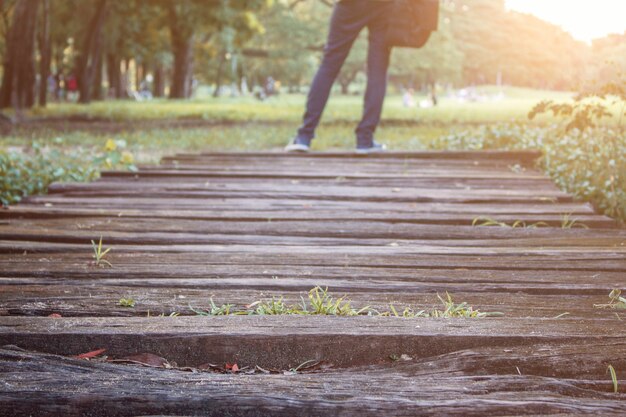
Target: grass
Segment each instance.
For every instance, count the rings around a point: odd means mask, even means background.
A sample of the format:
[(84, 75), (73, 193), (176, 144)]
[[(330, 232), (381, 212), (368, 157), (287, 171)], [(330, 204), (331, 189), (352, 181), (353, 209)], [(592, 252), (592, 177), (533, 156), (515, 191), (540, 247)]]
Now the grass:
[(301, 304), (287, 304), (282, 297), (259, 300), (241, 307), (231, 304), (218, 305), (211, 299), (209, 309), (199, 309), (190, 306), (191, 311), (200, 316), (249, 315), (261, 316), (270, 315), (302, 315), (313, 316), (317, 315), (350, 317), (366, 315), (371, 316), (413, 318), (481, 318), (493, 316), (500, 316), (503, 314), (495, 312), (491, 313), (481, 312), (464, 302), (458, 304), (454, 302), (451, 295), (446, 292), (446, 297), (437, 296), (444, 309), (420, 310), (414, 310), (409, 307), (404, 308), (401, 313), (391, 304), (388, 311), (378, 311), (367, 306), (362, 308), (354, 308), (347, 296), (336, 297), (329, 293), (328, 288), (322, 288), (318, 286), (308, 291), (307, 298), (301, 297)]
[[(299, 122), (302, 116), (306, 97), (303, 93), (296, 95), (283, 95), (261, 102), (251, 97), (237, 98), (206, 98), (184, 101), (160, 99), (149, 102), (121, 101), (95, 102), (89, 105), (70, 103), (52, 103), (46, 108), (36, 108), (31, 111), (31, 116), (42, 117), (63, 117), (79, 115), (118, 121), (173, 118), (200, 119), (223, 122), (278, 121)], [(470, 103), (462, 102), (442, 94), (440, 105), (434, 108), (405, 108), (402, 103), (402, 96), (395, 94), (387, 95), (383, 116), (383, 120), (395, 120), (449, 123), (454, 122), (489, 123), (524, 119), (532, 107), (541, 99), (566, 100), (574, 95), (566, 93), (505, 87), (503, 91), (505, 98), (500, 100), (488, 100)], [(323, 116), (326, 122), (341, 121), (357, 121), (360, 117), (362, 109), (362, 96), (333, 95)], [(479, 93), (494, 96), (501, 90), (497, 87), (487, 86), (477, 89)], [(426, 97), (416, 97), (418, 101)]]
[[(480, 216), (473, 219), (472, 226), (476, 227), (493, 226), (513, 228), (527, 228), (550, 227), (548, 223), (542, 221), (529, 224), (521, 220), (517, 220), (512, 223), (501, 222), (487, 216)], [(578, 219), (572, 218), (570, 213), (561, 214), (561, 220), (560, 227), (564, 229), (581, 228), (588, 229), (589, 227), (583, 223), (579, 222)]]
[(608, 365), (608, 371), (611, 377), (612, 382), (613, 386), (613, 391), (614, 393), (618, 393), (618, 381), (615, 369), (614, 368), (612, 365)]
[(613, 289), (609, 295), (609, 302), (602, 304), (594, 304), (594, 308), (607, 309), (626, 309), (626, 298), (621, 296), (621, 290), (617, 289)]
[(135, 300), (131, 298), (121, 298), (118, 303), (119, 306), (131, 308), (135, 307)]
[(485, 216), (481, 216), (476, 218), (472, 220), (472, 226), (478, 226), (476, 227), (487, 226), (493, 226), (515, 228), (527, 228), (548, 227), (549, 225), (544, 222), (539, 222), (531, 224), (527, 224), (525, 221), (518, 220), (510, 224), (503, 222), (498, 221), (490, 217)]
[(589, 227), (583, 223), (580, 222), (576, 219), (571, 217), (571, 213), (562, 214), (561, 227), (563, 229), (581, 228), (588, 229)]
[(95, 265), (99, 267), (103, 267), (107, 266), (110, 267), (114, 267), (108, 260), (104, 259), (111, 250), (111, 248), (103, 249), (103, 240), (102, 235), (97, 245), (92, 239), (91, 242), (93, 251), (93, 255)]

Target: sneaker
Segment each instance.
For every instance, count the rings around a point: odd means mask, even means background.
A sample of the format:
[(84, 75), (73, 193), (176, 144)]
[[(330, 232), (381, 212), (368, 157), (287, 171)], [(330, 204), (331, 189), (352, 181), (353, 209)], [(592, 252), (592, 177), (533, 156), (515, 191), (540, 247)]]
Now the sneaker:
[(386, 145), (375, 142), (373, 142), (371, 146), (357, 146), (356, 151), (356, 153), (361, 154), (381, 153), (386, 151), (387, 148)]
[(309, 152), (310, 150), (310, 141), (305, 139), (300, 138), (296, 138), (286, 146), (284, 150), (287, 152)]

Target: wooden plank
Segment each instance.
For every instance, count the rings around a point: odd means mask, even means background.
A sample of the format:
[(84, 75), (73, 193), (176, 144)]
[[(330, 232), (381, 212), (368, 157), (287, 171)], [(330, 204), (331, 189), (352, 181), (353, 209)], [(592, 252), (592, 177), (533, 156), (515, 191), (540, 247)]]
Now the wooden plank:
[(626, 230), (572, 228), (568, 229), (551, 227), (529, 228), (485, 227), (438, 225), (404, 223), (390, 223), (354, 221), (339, 222), (330, 220), (313, 222), (299, 221), (248, 221), (232, 222), (205, 220), (178, 220), (173, 223), (151, 218), (131, 219), (120, 217), (104, 218), (82, 219), (63, 218), (41, 219), (18, 219), (10, 218), (0, 221), (0, 232), (6, 233), (10, 231), (25, 232), (29, 230), (63, 230), (66, 234), (75, 231), (91, 231), (97, 235), (104, 234), (99, 232), (126, 232), (141, 235), (148, 233), (189, 233), (199, 235), (207, 234), (324, 237), (353, 237), (387, 239), (460, 240), (474, 240), (480, 245), (483, 240), (503, 240), (502, 245), (506, 245), (506, 240), (515, 242), (539, 240), (543, 241), (567, 239), (569, 246), (585, 246), (585, 243), (605, 239), (620, 241), (626, 239)]
[[(612, 361), (615, 357), (593, 355), (594, 344), (576, 345), (570, 350), (540, 347), (533, 351), (525, 351), (513, 348), (507, 356), (515, 359), (506, 364), (501, 350), (470, 350), (435, 358), (372, 367), (358, 371), (338, 370), (315, 374), (261, 375), (217, 375), (208, 373), (166, 372), (160, 369), (79, 360), (6, 348), (0, 351), (1, 375), (7, 386), (0, 394), (0, 413), (14, 413), (24, 415), (72, 415), (76, 413), (95, 416), (119, 416), (164, 414), (211, 415), (339, 416), (348, 415), (372, 416), (389, 415), (404, 416), (427, 415), (437, 416), (532, 415), (579, 415), (591, 413), (606, 416), (623, 415), (623, 394), (609, 394), (610, 387), (600, 373), (604, 368), (602, 360)], [(552, 365), (553, 375), (515, 374), (515, 364), (529, 364), (534, 370), (542, 361)], [(468, 364), (483, 364), (485, 359), (490, 362), (490, 370), (497, 369), (496, 375), (469, 378)], [(575, 364), (569, 357), (592, 357), (596, 359)], [(581, 371), (585, 377), (570, 374), (571, 370)], [(612, 351), (622, 352), (621, 348)]]
[[(47, 316), (60, 313), (63, 317), (141, 317), (176, 314), (196, 316), (198, 310), (210, 311), (212, 299), (217, 305), (232, 304), (234, 309), (245, 311), (247, 306), (261, 300), (281, 299), (287, 305), (300, 305), (302, 296), (307, 299), (309, 290), (320, 283), (310, 280), (283, 279), (247, 280), (239, 286), (229, 285), (231, 280), (220, 280), (225, 284), (221, 287), (198, 289), (202, 286), (181, 287), (175, 286), (151, 285), (150, 281), (99, 279), (86, 279), (57, 281), (53, 286), (36, 284), (37, 280), (23, 281), (16, 285), (0, 280), (0, 316)], [(482, 312), (500, 313), (509, 318), (536, 318), (543, 319), (559, 317), (574, 319), (619, 320), (620, 316), (626, 319), (626, 311), (620, 315), (618, 311), (594, 308), (594, 305), (605, 304), (608, 300), (606, 291), (596, 295), (587, 295), (589, 288), (583, 288), (556, 295), (539, 292), (530, 294), (517, 290), (514, 294), (505, 292), (478, 292), (469, 287), (467, 292), (449, 291), (456, 303), (465, 302)], [(414, 286), (379, 283), (369, 283), (333, 281), (328, 290), (336, 297), (344, 296), (347, 291), (352, 306), (357, 309), (368, 307), (381, 312), (391, 312), (391, 304), (400, 313), (408, 307), (415, 311), (445, 308), (434, 293), (416, 292)], [(132, 308), (120, 306), (119, 301), (123, 298), (131, 298), (136, 305)]]
[(404, 235), (399, 238), (388, 233), (381, 237), (366, 233), (353, 235), (349, 230), (333, 236), (323, 236), (313, 235), (303, 236), (284, 233), (251, 233), (243, 231), (239, 233), (217, 233), (209, 231), (204, 233), (192, 232), (154, 232), (149, 229), (126, 231), (112, 230), (108, 224), (99, 229), (86, 229), (68, 230), (64, 228), (45, 227), (43, 236), (41, 230), (25, 230), (23, 225), (15, 226), (0, 225), (0, 240), (66, 243), (81, 243), (88, 242), (96, 236), (106, 236), (106, 240), (109, 245), (120, 244), (172, 245), (225, 244), (248, 245), (287, 245), (304, 246), (308, 245), (329, 246), (382, 246), (394, 244), (396, 246), (486, 247), (529, 248), (552, 249), (568, 247), (569, 249), (580, 248), (618, 250), (626, 245), (626, 232), (615, 236), (587, 236), (577, 239), (571, 236), (554, 237), (512, 237), (496, 239), (472, 239), (469, 235), (464, 239), (439, 239), (435, 238), (425, 239), (418, 235)]
[[(419, 214), (411, 213), (394, 213), (392, 217), (387, 213), (355, 210), (349, 213), (343, 213), (332, 210), (319, 210), (312, 212), (304, 207), (299, 210), (279, 211), (246, 211), (218, 210), (212, 211), (208, 208), (204, 210), (189, 210), (173, 209), (165, 210), (152, 207), (142, 209), (122, 208), (102, 208), (96, 205), (79, 208), (71, 207), (45, 207), (45, 205), (30, 205), (25, 204), (0, 211), (0, 220), (20, 218), (39, 219), (54, 218), (52, 219), (69, 218), (81, 221), (85, 218), (122, 217), (135, 219), (186, 220), (197, 220), (239, 222), (260, 221), (271, 222), (290, 221), (325, 222), (330, 220), (337, 222), (351, 221), (376, 222), (388, 224), (401, 223), (469, 226), (477, 216), (475, 212), (470, 215), (436, 212)], [(563, 215), (541, 214), (485, 214), (495, 220), (511, 224), (517, 221), (523, 221), (529, 224), (544, 222), (552, 226), (560, 226), (563, 221)], [(598, 228), (616, 229), (620, 228), (616, 221), (605, 216), (586, 214), (588, 215), (576, 215), (576, 219), (589, 227)]]
[(602, 339), (606, 343), (626, 344), (626, 336), (621, 330), (623, 326), (619, 320), (602, 321), (579, 319), (522, 319), (502, 318), (478, 319), (410, 319), (379, 317), (357, 317), (343, 318), (323, 316), (294, 316), (153, 317), (81, 318), (0, 317), (0, 345), (11, 344), (41, 352), (73, 355), (99, 348), (107, 348), (110, 355), (121, 356), (146, 351), (168, 358), (186, 367), (212, 361), (223, 363), (233, 360), (242, 365), (285, 368), (310, 359), (327, 361), (339, 367), (348, 367), (386, 362), (391, 354), (401, 352), (413, 357), (429, 357), (480, 346), (505, 348), (546, 343), (556, 345)]

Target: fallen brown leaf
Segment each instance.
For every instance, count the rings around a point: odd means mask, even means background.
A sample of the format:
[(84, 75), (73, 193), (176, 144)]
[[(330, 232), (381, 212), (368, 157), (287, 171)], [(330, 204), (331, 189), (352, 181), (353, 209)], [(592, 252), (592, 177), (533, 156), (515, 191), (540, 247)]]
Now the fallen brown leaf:
[(98, 349), (96, 350), (84, 353), (74, 356), (74, 358), (79, 359), (90, 359), (100, 355), (106, 351), (106, 349)]

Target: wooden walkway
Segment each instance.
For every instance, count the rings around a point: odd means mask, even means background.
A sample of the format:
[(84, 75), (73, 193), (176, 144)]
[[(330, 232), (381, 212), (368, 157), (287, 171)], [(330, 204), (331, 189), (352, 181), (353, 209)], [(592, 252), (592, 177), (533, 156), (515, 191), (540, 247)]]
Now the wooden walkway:
[[(299, 155), (268, 153), (178, 155), (136, 172), (106, 172), (98, 182), (87, 184), (55, 184), (46, 196), (31, 197), (22, 204), (0, 212), (0, 415), (308, 415), (312, 416), (451, 415), (623, 415), (626, 392), (626, 310), (594, 308), (595, 304), (608, 304), (611, 289), (626, 289), (626, 229), (562, 192), (533, 166), (537, 155), (525, 152), (451, 152), (447, 153), (391, 153), (370, 158), (338, 153)], [(304, 316), (197, 316), (195, 311), (229, 303), (240, 309), (256, 301), (282, 297), (287, 304), (297, 303), (314, 286), (327, 287), (334, 296), (347, 295), (355, 309), (367, 306), (380, 311), (442, 308), (436, 294), (450, 293), (455, 300), (501, 316), (474, 319)], [(110, 360), (138, 353), (153, 353), (184, 369), (161, 369), (101, 360), (78, 360), (70, 356), (102, 348)], [(284, 371), (315, 362), (306, 372), (222, 374), (197, 370), (205, 363)], [(94, 266), (90, 241), (101, 238), (113, 268)], [(471, 226), (478, 216), (505, 223), (546, 224), (542, 227)], [(606, 369), (610, 364), (618, 372), (618, 394)], [(570, 218), (587, 227), (561, 228)], [(135, 307), (120, 306), (121, 298), (132, 299)]]

